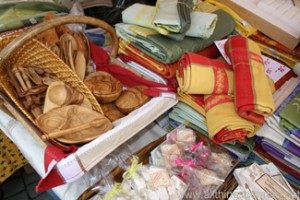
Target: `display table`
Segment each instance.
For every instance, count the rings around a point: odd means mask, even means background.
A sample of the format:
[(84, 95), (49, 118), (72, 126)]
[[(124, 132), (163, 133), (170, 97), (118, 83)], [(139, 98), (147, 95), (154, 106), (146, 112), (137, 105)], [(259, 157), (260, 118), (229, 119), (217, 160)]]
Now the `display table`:
[[(177, 100), (163, 97), (154, 97), (146, 104), (125, 117), (114, 122), (114, 128), (96, 139), (82, 146), (74, 153), (54, 164), (59, 169), (67, 183), (63, 185), (53, 188), (53, 190), (60, 199), (75, 199), (90, 186), (88, 184), (85, 180), (84, 176), (88, 176), (88, 171), (90, 170), (106, 156), (122, 144), (135, 135), (177, 103)], [(0, 110), (0, 127), (11, 140), (15, 143), (31, 165), (41, 177), (45, 177), (44, 162), (44, 152), (47, 144), (41, 140), (39, 131), (32, 126), (28, 120), (18, 113), (9, 100), (2, 95), (2, 98), (6, 107), (11, 111), (15, 118), (15, 119)], [(147, 141), (140, 140), (140, 142), (145, 142)]]

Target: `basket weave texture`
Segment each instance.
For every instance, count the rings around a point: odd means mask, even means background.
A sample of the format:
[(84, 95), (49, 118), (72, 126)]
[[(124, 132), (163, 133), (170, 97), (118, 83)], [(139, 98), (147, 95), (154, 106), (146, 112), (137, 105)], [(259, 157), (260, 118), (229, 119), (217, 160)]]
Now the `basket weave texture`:
[(93, 110), (102, 114), (104, 113), (100, 105), (92, 93), (73, 71), (53, 52), (46, 46), (34, 38), (36, 36), (42, 32), (63, 24), (71, 24), (73, 23), (94, 25), (103, 29), (110, 33), (112, 37), (112, 50), (111, 57), (115, 57), (117, 55), (118, 47), (118, 41), (116, 33), (113, 27), (112, 27), (105, 22), (101, 20), (85, 16), (65, 16), (46, 21), (44, 22), (32, 27), (21, 33), (0, 37), (0, 86), (2, 89), (21, 111), (32, 123), (36, 125), (34, 117), (23, 105), (20, 101), (11, 84), (10, 83), (7, 70), (13, 67), (33, 67), (33, 66), (49, 70), (57, 76), (62, 81), (84, 95), (89, 100), (92, 105)]
[[(94, 110), (98, 112), (103, 113), (101, 106), (99, 104), (93, 95), (84, 84), (70, 68), (54, 53), (48, 48), (40, 42), (34, 39), (31, 39), (15, 51), (7, 58), (5, 60), (0, 67), (0, 85), (8, 96), (25, 115), (28, 118), (35, 124), (35, 121), (33, 116), (22, 104), (19, 100), (18, 97), (10, 83), (9, 78), (7, 74), (7, 68), (18, 67), (27, 67), (36, 66), (40, 68), (50, 70), (62, 81), (87, 97), (91, 103)], [(7, 36), (0, 39), (0, 51), (4, 48), (18, 36), (14, 35), (12, 36)]]

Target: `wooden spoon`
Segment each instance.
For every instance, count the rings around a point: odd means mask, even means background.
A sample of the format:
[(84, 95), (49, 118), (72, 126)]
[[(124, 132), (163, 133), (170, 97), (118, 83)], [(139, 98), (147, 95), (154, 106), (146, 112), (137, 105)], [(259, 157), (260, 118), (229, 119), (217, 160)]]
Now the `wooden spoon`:
[(95, 119), (89, 122), (82, 124), (78, 126), (63, 130), (55, 132), (47, 133), (44, 134), (46, 135), (42, 135), (42, 139), (43, 141), (47, 141), (47, 140), (61, 137), (67, 135), (72, 134), (76, 132), (91, 128), (97, 128), (101, 126), (106, 123), (107, 123), (107, 120), (103, 118), (98, 118), (100, 119)]

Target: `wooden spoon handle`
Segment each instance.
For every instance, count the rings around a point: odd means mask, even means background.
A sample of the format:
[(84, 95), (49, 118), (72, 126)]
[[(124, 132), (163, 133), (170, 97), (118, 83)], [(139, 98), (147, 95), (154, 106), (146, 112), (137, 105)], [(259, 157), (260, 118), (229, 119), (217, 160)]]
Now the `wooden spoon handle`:
[(55, 132), (49, 133), (44, 133), (46, 134), (42, 135), (42, 139), (43, 141), (47, 141), (47, 140), (56, 138), (71, 134), (82, 130), (87, 129), (92, 127), (95, 128), (99, 127), (105, 123), (105, 120), (101, 119), (95, 119), (91, 121), (80, 125), (78, 126), (63, 130)]

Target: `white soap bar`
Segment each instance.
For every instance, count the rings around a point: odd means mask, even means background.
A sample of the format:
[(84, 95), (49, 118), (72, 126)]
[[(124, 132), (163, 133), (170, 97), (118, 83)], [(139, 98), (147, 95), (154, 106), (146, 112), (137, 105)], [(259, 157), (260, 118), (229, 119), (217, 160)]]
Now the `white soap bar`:
[(156, 191), (158, 195), (160, 200), (169, 200), (169, 197), (167, 189), (164, 187), (159, 187)]
[(155, 191), (151, 190), (147, 190), (145, 191), (146, 193), (148, 198), (146, 199), (153, 200), (160, 200), (158, 195)]
[(143, 178), (139, 177), (135, 177), (132, 179), (133, 183), (133, 189), (137, 190), (138, 191), (143, 191), (146, 187), (146, 183)]

